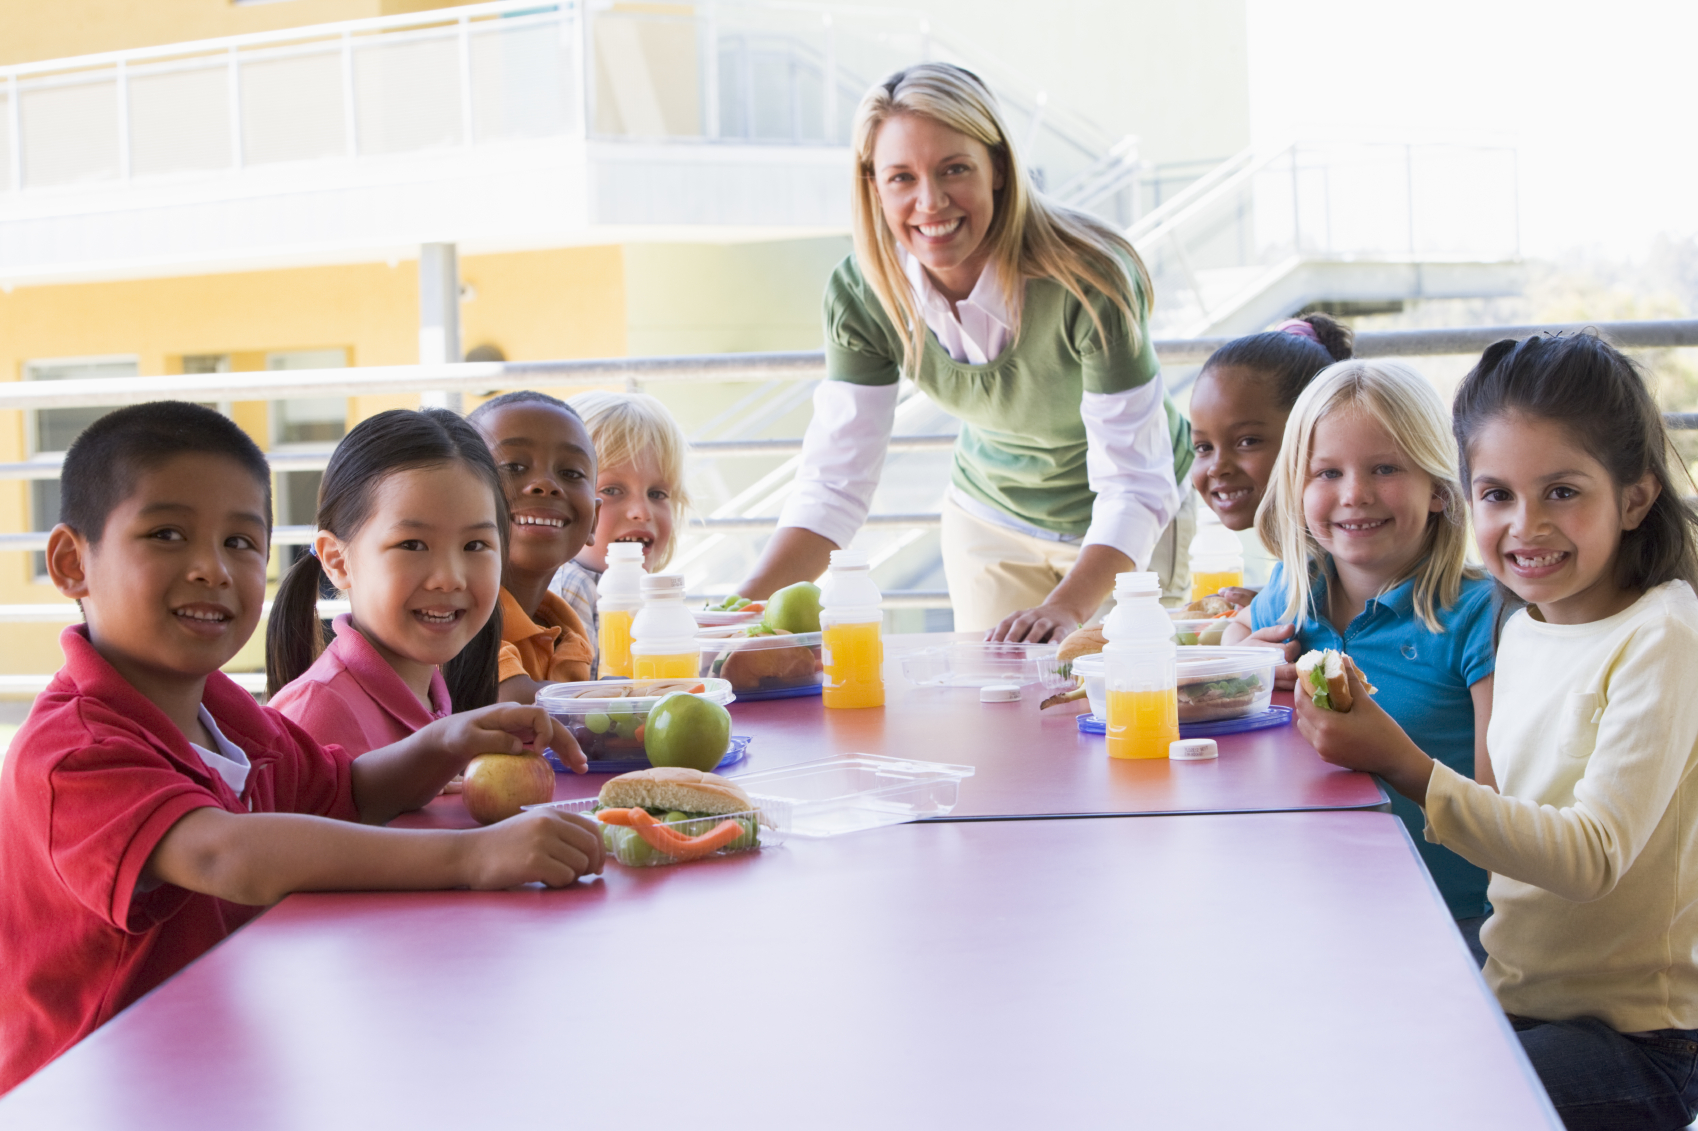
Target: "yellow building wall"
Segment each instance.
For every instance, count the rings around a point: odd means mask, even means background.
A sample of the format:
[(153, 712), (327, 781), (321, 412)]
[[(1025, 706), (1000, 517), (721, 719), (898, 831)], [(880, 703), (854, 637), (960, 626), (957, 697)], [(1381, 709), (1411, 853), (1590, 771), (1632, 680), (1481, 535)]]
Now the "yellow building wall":
[[(418, 289), (416, 261), (27, 288), (0, 294), (0, 379), (19, 380), (29, 360), (112, 355), (136, 355), (142, 376), (180, 373), (182, 355), (229, 354), (235, 371), (262, 369), (269, 351), (341, 348), (352, 365), (405, 365), (418, 361)], [(462, 282), (470, 288), (462, 309), (463, 345), (495, 344), (512, 360), (623, 356), (627, 349), (623, 251), (617, 247), (587, 247), (468, 257), (461, 261)], [(60, 664), (56, 625), (0, 624), (0, 673), (53, 672)], [(30, 554), (0, 551), (0, 604), (30, 604), (60, 599), (50, 584), (34, 580)], [(0, 530), (22, 531), (30, 527), (28, 482), (0, 482)], [(27, 459), (26, 413), (0, 411), (0, 462)], [(418, 406), (417, 395), (350, 397), (349, 425), (385, 409)], [(269, 432), (266, 402), (237, 402), (231, 415), (265, 447)], [(233, 666), (249, 666), (259, 654), (256, 641)], [(569, 396), (576, 386), (549, 390)]]
[(463, 0), (292, 0), (286, 3), (240, 5), (223, 0), (0, 0), (0, 65), (13, 64), (404, 13), (458, 6)]

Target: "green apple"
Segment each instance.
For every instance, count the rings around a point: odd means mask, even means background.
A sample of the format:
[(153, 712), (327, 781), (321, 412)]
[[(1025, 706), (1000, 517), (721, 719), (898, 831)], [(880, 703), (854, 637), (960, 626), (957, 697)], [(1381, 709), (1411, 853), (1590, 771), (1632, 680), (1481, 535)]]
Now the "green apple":
[(767, 601), (762, 623), (769, 628), (792, 633), (808, 633), (820, 631), (820, 588), (809, 582), (800, 582), (778, 590)]
[(661, 699), (650, 712), (645, 729), (644, 748), (652, 765), (686, 767), (711, 773), (729, 748), (732, 719), (725, 708), (699, 696), (685, 692), (674, 692)]

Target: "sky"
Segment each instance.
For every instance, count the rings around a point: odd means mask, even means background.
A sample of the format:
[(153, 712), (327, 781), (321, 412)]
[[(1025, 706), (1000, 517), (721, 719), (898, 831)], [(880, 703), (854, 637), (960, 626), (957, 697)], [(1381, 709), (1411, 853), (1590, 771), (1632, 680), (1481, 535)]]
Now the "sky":
[(1582, 248), (1624, 258), (1640, 255), (1658, 233), (1690, 235), (1698, 229), (1698, 88), (1692, 58), (1698, 50), (1698, 3), (1643, 0), (1579, 3), (1568, 0), (1427, 0), (1420, 4), (1362, 0), (1248, 0), (1251, 128), (1254, 145), (1271, 147), (1295, 139), (1371, 138), (1499, 143), (1518, 149), (1523, 254), (1545, 258)]

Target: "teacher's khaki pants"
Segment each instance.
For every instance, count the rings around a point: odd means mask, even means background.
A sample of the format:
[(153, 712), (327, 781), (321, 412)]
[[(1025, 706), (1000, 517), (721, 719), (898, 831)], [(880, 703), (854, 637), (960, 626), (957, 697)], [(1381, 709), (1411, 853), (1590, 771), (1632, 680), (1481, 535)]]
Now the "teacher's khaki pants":
[[(941, 549), (956, 631), (981, 632), (990, 629), (1012, 612), (1040, 605), (1076, 562), (1082, 547), (1076, 542), (1058, 542), (1026, 534), (977, 518), (946, 497), (942, 511)], [(1191, 583), (1188, 550), (1196, 525), (1197, 497), (1188, 484), (1179, 510), (1156, 544), (1151, 563), (1135, 563), (1136, 569), (1157, 571), (1162, 587), (1163, 603), (1171, 607), (1189, 601)]]

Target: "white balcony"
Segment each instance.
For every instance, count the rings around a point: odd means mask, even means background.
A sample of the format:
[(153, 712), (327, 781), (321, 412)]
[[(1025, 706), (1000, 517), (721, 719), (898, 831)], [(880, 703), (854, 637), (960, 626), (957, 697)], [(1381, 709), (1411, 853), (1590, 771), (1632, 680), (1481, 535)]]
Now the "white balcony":
[(763, 3), (708, 3), (637, 9), (571, 0), (503, 2), (0, 68), (0, 285), (393, 258), (428, 242), (452, 242), (471, 252), (638, 240), (779, 238), (846, 231), (849, 213), (847, 136), (853, 107), (870, 83), (897, 67), (928, 57), (967, 61), (991, 78), (1053, 184), (1085, 170), (1109, 145), (1087, 125), (1049, 106), (1031, 84), (993, 63), (947, 47), (918, 16), (883, 10), (801, 8)]

